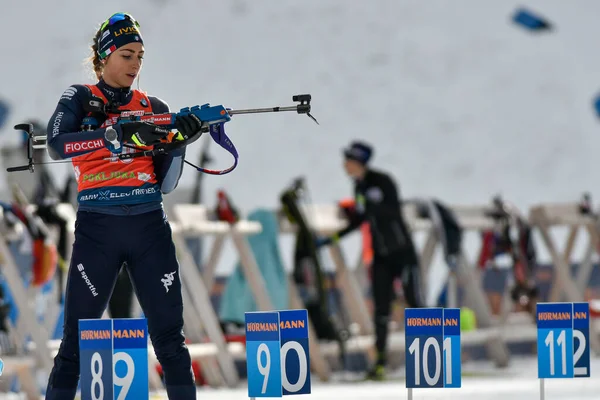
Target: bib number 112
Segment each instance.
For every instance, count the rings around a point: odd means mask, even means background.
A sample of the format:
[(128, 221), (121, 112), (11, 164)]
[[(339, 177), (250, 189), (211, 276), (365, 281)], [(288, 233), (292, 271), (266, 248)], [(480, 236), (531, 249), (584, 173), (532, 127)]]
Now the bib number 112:
[[(568, 360), (570, 359), (568, 350), (567, 335), (566, 330), (562, 330), (555, 336), (555, 330), (550, 330), (547, 334), (544, 343), (548, 347), (550, 363), (549, 365), (551, 377), (552, 376), (556, 375), (555, 362), (557, 354), (557, 347), (560, 354), (560, 375), (564, 376), (568, 374)], [(573, 330), (573, 345), (578, 344), (573, 354), (573, 365), (577, 365), (585, 350), (587, 344), (585, 335), (580, 330)], [(588, 375), (587, 367), (574, 367), (574, 375)]]

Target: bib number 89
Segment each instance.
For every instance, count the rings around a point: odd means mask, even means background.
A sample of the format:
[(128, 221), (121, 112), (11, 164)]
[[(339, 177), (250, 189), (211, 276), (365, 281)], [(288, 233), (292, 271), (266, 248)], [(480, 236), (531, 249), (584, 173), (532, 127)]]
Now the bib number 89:
[[(113, 357), (113, 384), (122, 388), (120, 392), (117, 400), (125, 400), (135, 376), (135, 365), (131, 356), (124, 352), (116, 352)], [(91, 386), (91, 396), (93, 400), (104, 400), (104, 388), (102, 378), (101, 380), (103, 369), (103, 362), (99, 353), (95, 352), (91, 358), (91, 373), (92, 377)], [(122, 361), (126, 363), (127, 369), (125, 376), (121, 377), (117, 376), (115, 367), (118, 361)]]

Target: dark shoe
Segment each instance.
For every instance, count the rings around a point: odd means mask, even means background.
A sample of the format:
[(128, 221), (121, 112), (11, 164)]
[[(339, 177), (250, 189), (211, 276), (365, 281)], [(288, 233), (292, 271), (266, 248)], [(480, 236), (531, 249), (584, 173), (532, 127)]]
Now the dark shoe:
[(381, 381), (385, 379), (385, 367), (382, 365), (377, 365), (367, 372), (365, 379), (368, 380)]

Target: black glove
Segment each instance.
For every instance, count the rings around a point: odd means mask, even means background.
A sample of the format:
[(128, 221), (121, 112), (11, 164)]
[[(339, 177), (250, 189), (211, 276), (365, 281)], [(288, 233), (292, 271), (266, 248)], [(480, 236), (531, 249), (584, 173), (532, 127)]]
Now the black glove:
[(120, 124), (115, 127), (118, 133), (121, 142), (129, 142), (141, 147), (154, 145), (159, 143), (169, 135), (171, 129), (167, 129), (148, 122), (127, 122), (129, 123)]
[(176, 117), (175, 122), (176, 129), (180, 132), (184, 140), (188, 140), (193, 137), (197, 135), (194, 139), (198, 139), (202, 134), (203, 122), (195, 115), (191, 113), (187, 115), (181, 115)]

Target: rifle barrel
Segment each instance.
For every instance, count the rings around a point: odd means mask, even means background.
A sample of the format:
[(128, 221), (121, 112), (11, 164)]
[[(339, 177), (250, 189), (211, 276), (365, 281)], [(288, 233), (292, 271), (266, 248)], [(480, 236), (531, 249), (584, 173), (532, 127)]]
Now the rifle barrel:
[(231, 110), (227, 111), (231, 115), (241, 114), (264, 113), (274, 112), (291, 111), (297, 111), (299, 106), (287, 106), (285, 107), (260, 108), (249, 109)]

